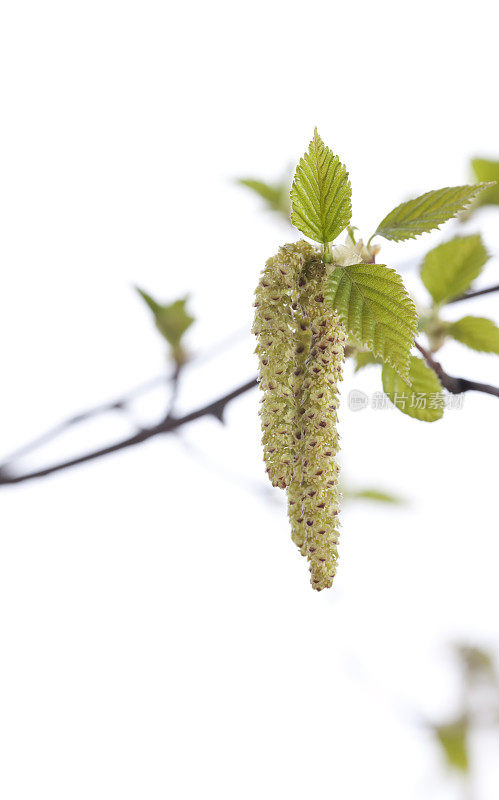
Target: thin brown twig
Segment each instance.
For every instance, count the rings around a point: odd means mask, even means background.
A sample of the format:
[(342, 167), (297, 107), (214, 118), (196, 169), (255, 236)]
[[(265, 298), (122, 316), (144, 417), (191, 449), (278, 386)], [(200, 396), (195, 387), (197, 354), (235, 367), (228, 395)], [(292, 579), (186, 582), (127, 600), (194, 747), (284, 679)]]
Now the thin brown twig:
[(122, 410), (137, 397), (158, 386), (172, 381), (174, 376), (162, 375), (153, 378), (135, 387), (125, 394), (111, 401), (93, 406), (66, 419), (51, 428), (41, 435), (23, 445), (3, 458), (4, 462), (9, 463), (38, 449), (58, 437), (72, 427), (81, 424), (94, 417), (118, 410)]
[[(180, 365), (174, 365), (172, 372), (154, 377), (146, 381), (113, 400), (90, 407), (62, 421), (34, 439), (26, 443), (14, 451), (3, 457), (3, 465), (8, 464), (38, 449), (57, 438), (73, 427), (84, 423), (89, 419), (115, 411), (123, 411), (138, 397), (161, 385), (171, 384), (171, 393), (169, 407), (169, 412), (173, 413), (173, 407), (177, 397), (179, 385)], [(181, 365), (182, 370), (191, 366), (205, 363), (217, 356), (241, 340), (242, 336), (249, 332), (245, 329), (241, 329), (229, 337), (225, 338), (205, 352), (200, 353), (189, 359)]]
[(446, 302), (448, 304), (454, 303), (458, 302), (476, 297), (494, 292), (499, 291), (499, 284), (497, 284), (486, 288), (473, 291), (467, 292)]
[(441, 364), (434, 359), (428, 350), (415, 340), (414, 344), (425, 359), (427, 363), (435, 372), (439, 378), (442, 385), (448, 391), (453, 394), (458, 394), (469, 391), (476, 391), (493, 395), (499, 398), (499, 387), (494, 386), (460, 377), (452, 376), (445, 372)]
[[(178, 417), (174, 416), (172, 406), (164, 419), (157, 425), (140, 430), (135, 434), (110, 445), (90, 452), (78, 457), (57, 463), (35, 471), (16, 474), (12, 472), (10, 459), (0, 465), (0, 486), (20, 483), (55, 473), (99, 458), (139, 444), (161, 434), (173, 432), (182, 426), (205, 416), (213, 416), (223, 423), (225, 407), (234, 399), (257, 386), (257, 378), (253, 378), (222, 397), (183, 416)], [(443, 368), (419, 342), (415, 341), (416, 347), (439, 378), (444, 388), (454, 394), (470, 391), (477, 391), (499, 397), (499, 388), (460, 377), (450, 376)], [(54, 431), (61, 432), (68, 423), (64, 423), (36, 440), (38, 444), (52, 438)], [(29, 450), (32, 446), (28, 446), (16, 452), (20, 454)], [(178, 380), (178, 371), (174, 378), (174, 385)], [(107, 408), (117, 407), (116, 401)], [(106, 406), (99, 406), (97, 412)], [(78, 416), (70, 419), (77, 420)]]
[(176, 417), (169, 414), (157, 425), (141, 430), (134, 435), (108, 446), (69, 460), (57, 463), (48, 467), (18, 475), (9, 473), (9, 464), (0, 465), (0, 486), (22, 483), (37, 478), (42, 477), (76, 466), (139, 444), (161, 434), (171, 433), (186, 424), (206, 416), (213, 416), (223, 423), (225, 408), (231, 401), (257, 386), (257, 379), (253, 378), (220, 398), (185, 415)]

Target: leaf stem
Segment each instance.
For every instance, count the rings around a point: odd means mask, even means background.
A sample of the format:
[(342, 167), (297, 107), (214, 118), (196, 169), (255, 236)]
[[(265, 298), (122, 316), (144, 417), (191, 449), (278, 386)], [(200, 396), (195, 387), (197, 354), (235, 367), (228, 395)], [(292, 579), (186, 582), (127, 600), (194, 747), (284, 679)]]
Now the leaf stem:
[(326, 263), (331, 263), (332, 261), (332, 244), (331, 242), (322, 245), (322, 251), (323, 261), (326, 265)]

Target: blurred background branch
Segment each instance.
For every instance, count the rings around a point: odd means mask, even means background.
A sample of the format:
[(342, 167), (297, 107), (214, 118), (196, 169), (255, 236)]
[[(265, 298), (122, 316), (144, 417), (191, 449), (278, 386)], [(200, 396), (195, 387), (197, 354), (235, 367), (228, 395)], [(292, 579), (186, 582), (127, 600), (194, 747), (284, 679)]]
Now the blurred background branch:
[[(168, 356), (172, 366), (170, 374), (153, 378), (111, 401), (90, 408), (65, 420), (11, 453), (0, 466), (0, 486), (23, 482), (64, 470), (72, 467), (139, 444), (156, 436), (172, 432), (194, 420), (204, 416), (214, 416), (223, 422), (223, 413), (228, 403), (256, 386), (256, 378), (251, 379), (227, 394), (181, 417), (176, 417), (174, 411), (180, 380), (185, 368), (193, 364), (202, 363), (222, 353), (240, 338), (249, 334), (246, 330), (239, 331), (203, 355), (193, 356), (187, 351), (183, 342), (184, 336), (196, 319), (187, 311), (188, 295), (169, 303), (160, 303), (142, 288), (136, 287), (137, 292), (151, 312), (156, 328), (168, 345)], [(83, 455), (31, 471), (17, 472), (15, 466), (19, 459), (93, 417), (112, 411), (125, 412), (134, 399), (161, 384), (170, 385), (170, 396), (166, 414), (157, 424), (146, 428), (138, 427), (135, 433), (108, 446), (92, 450)], [(438, 302), (440, 287), (434, 285), (434, 278), (425, 275), (425, 260), (420, 274), (434, 297), (434, 304), (420, 314), (420, 329), (428, 335), (430, 350), (415, 340), (415, 345), (446, 390), (453, 394), (475, 391), (499, 397), (499, 387), (465, 378), (449, 375), (432, 354), (442, 346), (448, 335), (459, 337), (470, 347), (499, 352), (499, 331), (491, 321), (471, 317), (472, 331), (453, 335), (453, 326), (440, 319)], [(249, 178), (239, 179), (238, 183), (263, 199), (269, 211), (277, 213), (289, 222), (290, 207), (289, 198), (291, 171), (287, 170), (279, 181), (273, 183)], [(472, 164), (478, 180), (495, 180), (498, 173), (498, 162), (474, 158)], [(370, 352), (364, 352), (352, 341), (347, 350), (347, 355), (356, 357), (356, 370), (378, 361)], [(482, 289), (470, 290), (446, 298), (445, 303), (454, 303), (498, 291), (499, 284)], [(467, 218), (482, 205), (499, 203), (496, 186), (483, 193), (461, 218)], [(477, 269), (471, 274), (476, 275), (487, 258), (486, 252), (478, 237), (468, 237)], [(350, 493), (350, 497), (380, 499), (384, 493), (368, 489)], [(456, 271), (454, 286), (462, 286), (462, 280)], [(452, 247), (466, 242), (459, 238), (448, 243)], [(479, 325), (478, 338), (473, 326)], [(439, 253), (438, 247), (428, 255)], [(445, 265), (450, 256), (444, 255)], [(417, 417), (417, 412), (406, 412)], [(412, 390), (417, 393), (417, 383)], [(484, 323), (488, 326), (483, 334)]]

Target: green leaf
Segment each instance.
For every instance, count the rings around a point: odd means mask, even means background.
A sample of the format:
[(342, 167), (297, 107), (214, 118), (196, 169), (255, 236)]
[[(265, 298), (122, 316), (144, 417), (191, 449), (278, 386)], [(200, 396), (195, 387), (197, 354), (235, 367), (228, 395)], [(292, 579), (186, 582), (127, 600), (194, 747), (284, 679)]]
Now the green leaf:
[(361, 351), (355, 353), (355, 366), (354, 373), (367, 366), (380, 363), (380, 360), (373, 355), (370, 351)]
[(463, 209), (481, 192), (491, 184), (484, 182), (483, 184), (458, 186), (431, 191), (398, 206), (387, 215), (379, 225), (374, 235), (380, 235), (389, 240), (400, 241), (415, 237), (423, 233), (436, 229), (443, 223), (450, 219)]
[(458, 341), (477, 351), (491, 353), (499, 354), (499, 329), (493, 321), (487, 318), (471, 316), (467, 316), (451, 324), (446, 330), (446, 333)]
[(341, 320), (351, 335), (360, 343), (371, 350), (374, 356), (393, 366), (403, 378), (408, 378), (409, 356), (417, 325), (417, 319), (414, 304), (407, 293), (401, 278), (397, 272), (383, 265), (363, 263), (351, 266), (334, 268), (328, 280), (325, 299), (337, 310)]
[(396, 505), (403, 505), (406, 501), (402, 498), (396, 495), (374, 488), (368, 488), (356, 490), (351, 490), (342, 486), (342, 493), (345, 500), (366, 500), (380, 503)]
[(139, 287), (135, 287), (137, 292), (141, 296), (155, 316), (161, 311), (162, 306), (158, 303), (147, 293)]
[(409, 375), (411, 386), (409, 387), (389, 365), (384, 365), (382, 372), (382, 382), (384, 391), (391, 401), (400, 411), (418, 420), (432, 422), (443, 417), (444, 399), (440, 382), (434, 371), (427, 366), (421, 359), (411, 355)]
[(351, 217), (351, 188), (346, 169), (339, 160), (323, 142), (316, 129), (308, 151), (301, 159), (296, 170), (291, 190), (292, 222), (300, 231), (313, 240), (325, 244), (331, 242), (349, 225)]
[(467, 740), (467, 726), (466, 721), (461, 719), (453, 723), (434, 727), (434, 732), (443, 750), (444, 755), (448, 765), (462, 772), (467, 772), (469, 768), (469, 764)]
[(252, 179), (237, 179), (239, 184), (248, 188), (262, 198), (266, 203), (269, 209), (284, 215), (289, 223), (290, 210), (289, 185), (290, 181), (287, 175), (280, 183), (271, 184), (263, 181)]
[(436, 247), (427, 253), (421, 268), (421, 279), (436, 303), (444, 303), (466, 291), (472, 282), (481, 272), (484, 265), (489, 257), (480, 235), (457, 237)]
[(184, 334), (194, 321), (194, 317), (190, 316), (186, 310), (187, 297), (178, 300), (168, 305), (161, 305), (146, 292), (140, 288), (136, 287), (137, 291), (144, 300), (153, 313), (158, 330), (175, 351), (179, 346), (182, 338)]
[(499, 205), (499, 161), (479, 158), (474, 158), (471, 163), (475, 174), (479, 181), (490, 182), (495, 181), (497, 185), (491, 186), (484, 191), (478, 199), (477, 204), (482, 205)]

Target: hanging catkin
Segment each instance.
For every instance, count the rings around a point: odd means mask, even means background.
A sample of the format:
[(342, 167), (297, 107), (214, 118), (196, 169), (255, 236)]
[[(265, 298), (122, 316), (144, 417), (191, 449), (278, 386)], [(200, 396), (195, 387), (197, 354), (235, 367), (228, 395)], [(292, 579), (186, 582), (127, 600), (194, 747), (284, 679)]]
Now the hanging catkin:
[(293, 478), (287, 489), (288, 501), (288, 516), (291, 527), (291, 538), (304, 555), (305, 534), (303, 521), (301, 497), (301, 458), (300, 454), (301, 420), (298, 413), (301, 405), (302, 386), (306, 360), (310, 351), (310, 329), (308, 320), (296, 303), (296, 331), (294, 355), (293, 386), (295, 401), (294, 435), (295, 443), (295, 462)]
[(325, 302), (324, 293), (326, 274), (333, 267), (314, 260), (307, 267), (301, 277), (299, 305), (308, 319), (311, 332), (311, 347), (305, 364), (299, 412), (300, 425), (301, 499), (302, 527), (304, 531), (304, 551), (310, 563), (311, 581), (313, 588), (319, 590), (331, 586), (336, 571), (339, 519), (339, 505), (341, 497), (338, 485), (339, 468), (336, 458), (339, 447), (339, 438), (337, 430), (338, 383), (342, 378), (342, 368), (344, 359), (345, 331), (335, 311)]
[(267, 263), (256, 291), (254, 331), (258, 340), (256, 351), (260, 361), (260, 384), (263, 392), (261, 414), (265, 463), (272, 484), (288, 490), (288, 512), (293, 540), (310, 562), (312, 588), (319, 590), (332, 585), (337, 559), (339, 499), (337, 454), (339, 447), (337, 428), (337, 384), (340, 379), (344, 355), (345, 332), (334, 310), (328, 306), (324, 298), (325, 280), (332, 266), (323, 264), (317, 249), (302, 240), (294, 245), (285, 245)]
[(260, 410), (264, 456), (268, 475), (273, 485), (284, 489), (291, 482), (295, 461), (295, 437), (294, 424), (296, 413), (294, 378), (294, 364), (296, 329), (296, 315), (293, 306), (296, 296), (297, 277), (306, 262), (315, 252), (314, 247), (302, 241), (281, 247), (277, 255), (267, 261), (255, 294), (255, 317), (253, 329), (258, 341), (256, 352), (259, 358), (260, 387), (263, 393)]

